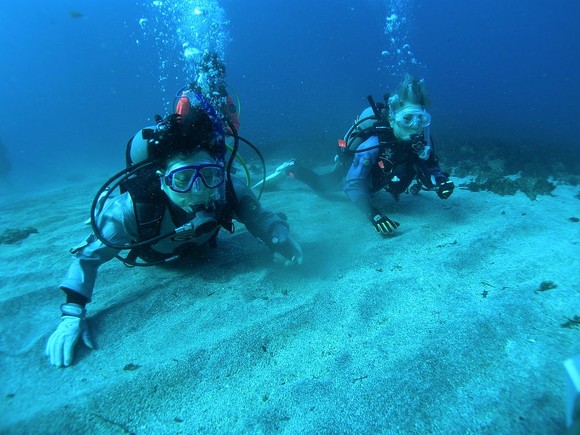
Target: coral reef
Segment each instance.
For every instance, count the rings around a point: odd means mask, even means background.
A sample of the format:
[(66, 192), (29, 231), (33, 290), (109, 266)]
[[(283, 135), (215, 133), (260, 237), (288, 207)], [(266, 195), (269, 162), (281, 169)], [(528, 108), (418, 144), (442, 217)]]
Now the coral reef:
[(580, 168), (575, 159), (570, 159), (563, 155), (557, 156), (543, 145), (526, 143), (521, 144), (505, 142), (497, 139), (469, 138), (465, 141), (446, 143), (440, 153), (444, 158), (443, 165), (452, 168), (452, 174), (459, 177), (475, 176), (475, 180), (463, 187), (473, 191), (487, 190), (500, 195), (513, 195), (519, 191), (525, 193), (531, 200), (535, 200), (539, 195), (550, 195), (556, 186), (553, 181), (576, 185), (580, 184)]
[(463, 186), (469, 190), (474, 191), (478, 191), (485, 190), (490, 191), (502, 196), (511, 195), (515, 195), (518, 190), (524, 193), (532, 200), (535, 200), (538, 195), (550, 195), (552, 191), (556, 188), (556, 185), (545, 179), (537, 177), (530, 177), (524, 176), (514, 179), (496, 174), (479, 174), (475, 180)]

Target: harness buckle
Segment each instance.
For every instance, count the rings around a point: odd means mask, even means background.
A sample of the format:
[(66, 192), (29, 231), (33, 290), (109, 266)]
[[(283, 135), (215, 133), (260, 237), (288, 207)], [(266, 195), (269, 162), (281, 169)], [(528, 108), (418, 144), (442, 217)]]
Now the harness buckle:
[(395, 166), (393, 162), (386, 156), (382, 155), (380, 155), (377, 162), (378, 167), (379, 167), (384, 175), (386, 175), (390, 174), (393, 170)]

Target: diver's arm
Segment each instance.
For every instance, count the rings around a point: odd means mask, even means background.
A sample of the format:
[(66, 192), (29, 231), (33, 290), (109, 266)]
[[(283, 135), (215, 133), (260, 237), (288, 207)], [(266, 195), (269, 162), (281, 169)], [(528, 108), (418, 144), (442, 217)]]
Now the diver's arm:
[[(71, 302), (81, 304), (84, 298), (85, 304), (91, 300), (98, 268), (103, 264), (115, 257), (119, 251), (104, 244), (92, 233), (81, 245), (73, 249), (73, 261), (66, 276), (60, 284), (60, 288), (67, 294), (67, 302)], [(128, 193), (116, 197), (106, 203), (102, 211), (97, 218), (97, 224), (103, 237), (115, 244), (124, 245), (137, 238), (137, 227), (131, 199)]]
[[(72, 365), (76, 346), (79, 340), (90, 349), (94, 348), (86, 315), (85, 304), (90, 302), (98, 267), (115, 256), (118, 250), (107, 246), (99, 240), (93, 234), (80, 246), (73, 250), (74, 258), (67, 275), (61, 284), (61, 288), (65, 292), (67, 299), (60, 307), (61, 319), (55, 331), (50, 335), (45, 348), (45, 353), (51, 364), (57, 367), (66, 367)], [(127, 193), (114, 198), (106, 203), (101, 213), (97, 219), (97, 224), (103, 236), (114, 243), (123, 244), (134, 239), (136, 232), (136, 223), (131, 200)]]
[(442, 170), (439, 165), (439, 161), (434, 149), (432, 140), (429, 134), (429, 130), (426, 133), (429, 139), (423, 152), (417, 154), (415, 166), (418, 180), (428, 189), (435, 190), (440, 199), (447, 199), (453, 192), (455, 187), (453, 182), (450, 179), (449, 173)]
[(417, 169), (417, 175), (422, 184), (428, 188), (434, 188), (437, 184), (437, 180), (441, 175), (446, 174), (447, 179), (449, 175), (443, 172), (439, 165), (438, 158), (433, 149), (431, 149), (430, 154), (428, 158), (424, 160), (416, 157), (416, 161), (415, 165)]
[[(438, 156), (435, 151), (433, 141), (430, 135), (430, 130), (427, 126), (425, 133), (427, 140), (423, 149), (415, 152), (416, 155), (415, 162), (417, 177), (426, 188), (431, 189), (442, 185), (443, 184), (447, 184), (450, 185), (444, 189), (453, 189), (453, 184), (449, 179), (449, 174), (440, 168)], [(442, 195), (448, 197), (451, 193)]]
[(372, 136), (359, 146), (359, 150), (367, 148), (374, 148), (367, 151), (363, 151), (355, 153), (352, 164), (346, 176), (344, 191), (350, 199), (365, 215), (377, 232), (385, 235), (393, 233), (399, 226), (398, 222), (392, 220), (373, 207), (370, 200), (370, 194), (372, 187), (372, 172), (373, 168), (378, 162), (379, 149), (374, 147), (378, 142), (377, 136)]
[(234, 209), (234, 218), (243, 224), (253, 236), (267, 243), (272, 232), (273, 227), (279, 224), (289, 228), (289, 226), (285, 219), (278, 214), (272, 212), (262, 207), (258, 199), (250, 188), (238, 178), (232, 177), (235, 192), (237, 199), (237, 203)]
[(439, 162), (434, 147), (433, 141), (430, 134), (430, 127), (426, 127), (422, 137), (427, 138), (418, 143), (424, 143), (423, 147), (414, 150), (415, 156), (415, 164), (417, 175), (422, 184), (428, 188), (433, 188), (436, 184), (434, 178), (431, 176), (435, 176), (442, 172), (439, 166)]
[(235, 206), (234, 211), (236, 219), (243, 223), (251, 234), (262, 241), (270, 248), (273, 253), (273, 257), (275, 262), (281, 263), (287, 266), (293, 264), (302, 264), (303, 260), (302, 250), (299, 244), (289, 233), (289, 226), (284, 215), (275, 213), (263, 208), (254, 194), (244, 183), (239, 180), (234, 180), (234, 186), (235, 192), (238, 200)]
[[(379, 149), (375, 148), (368, 151), (355, 152), (351, 166), (346, 174), (344, 186), (344, 191), (352, 202), (366, 215), (370, 213), (372, 209), (370, 202), (370, 194), (372, 186), (372, 168), (377, 162)], [(377, 138), (373, 136), (359, 146), (359, 150), (373, 146), (377, 142)]]
[[(67, 294), (67, 302), (77, 303), (83, 306), (91, 300), (96, 278), (98, 267), (113, 258), (119, 252), (101, 243), (92, 233), (87, 239), (83, 245), (73, 251), (73, 260), (65, 277), (60, 284), (60, 288)], [(85, 303), (80, 302), (84, 299)]]

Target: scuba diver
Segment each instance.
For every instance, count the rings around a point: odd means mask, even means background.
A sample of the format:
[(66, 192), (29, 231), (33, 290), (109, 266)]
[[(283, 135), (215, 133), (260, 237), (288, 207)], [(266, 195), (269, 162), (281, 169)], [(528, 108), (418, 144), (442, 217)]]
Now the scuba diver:
[[(47, 342), (45, 352), (53, 366), (64, 367), (72, 364), (75, 347), (80, 338), (89, 349), (94, 347), (89, 332), (85, 306), (92, 300), (97, 271), (101, 265), (115, 257), (120, 259), (127, 265), (149, 265), (162, 264), (187, 255), (194, 255), (199, 247), (206, 245), (214, 247), (221, 227), (233, 234), (233, 219), (241, 222), (252, 235), (263, 242), (273, 252), (274, 260), (286, 265), (301, 264), (303, 259), (301, 247), (289, 233), (289, 226), (284, 215), (274, 213), (264, 208), (245, 182), (231, 175), (231, 166), (235, 152), (226, 160), (225, 129), (221, 119), (206, 98), (193, 92), (187, 92), (180, 98), (178, 110), (164, 119), (156, 117), (157, 125), (139, 131), (129, 142), (127, 149), (127, 168), (109, 180), (97, 193), (91, 211), (92, 234), (80, 245), (71, 251), (75, 258), (60, 286), (66, 296), (66, 301), (60, 308), (62, 315), (60, 323)], [(227, 116), (225, 120), (237, 140), (237, 130)], [(118, 254), (123, 250), (130, 251), (125, 258)], [(121, 193), (112, 197), (113, 191), (118, 187)]]
[(423, 81), (411, 76), (407, 76), (399, 86), (397, 92), (391, 96), (385, 95), (385, 104), (381, 103), (375, 104), (374, 100), (369, 96), (370, 107), (364, 110), (342, 139), (338, 141), (338, 153), (335, 158), (335, 166), (331, 172), (324, 174), (318, 174), (292, 159), (279, 166), (274, 173), (265, 179), (266, 183), (281, 179), (283, 173), (303, 182), (317, 192), (344, 191), (348, 197), (367, 217), (377, 232), (385, 235), (393, 233), (400, 224), (386, 216), (373, 205), (372, 195), (382, 189), (387, 190), (397, 201), (402, 193), (409, 192), (416, 195), (422, 190), (434, 190), (441, 199), (446, 199), (453, 193), (454, 185), (448, 174), (440, 169), (430, 134), (431, 115), (426, 111), (429, 101)]

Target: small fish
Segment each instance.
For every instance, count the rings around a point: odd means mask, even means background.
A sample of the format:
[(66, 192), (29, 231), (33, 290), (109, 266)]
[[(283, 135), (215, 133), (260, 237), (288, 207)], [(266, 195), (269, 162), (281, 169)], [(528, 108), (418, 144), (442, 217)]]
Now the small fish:
[(69, 10), (69, 15), (71, 18), (75, 18), (75, 19), (84, 17), (84, 13), (83, 15), (82, 13), (77, 11), (71, 10), (70, 12)]

